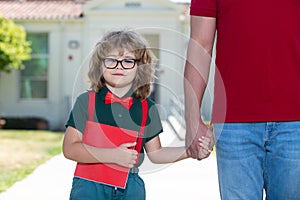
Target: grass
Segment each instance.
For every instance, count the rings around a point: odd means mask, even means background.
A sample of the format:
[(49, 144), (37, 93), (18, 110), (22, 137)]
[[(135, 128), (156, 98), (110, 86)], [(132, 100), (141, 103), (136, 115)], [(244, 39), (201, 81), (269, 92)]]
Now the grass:
[(55, 155), (61, 154), (61, 146), (63, 134), (49, 131), (38, 131), (16, 130), (0, 130), (0, 193), (4, 191), (11, 186), (16, 182), (23, 179), (28, 175), (33, 172), (34, 169)]

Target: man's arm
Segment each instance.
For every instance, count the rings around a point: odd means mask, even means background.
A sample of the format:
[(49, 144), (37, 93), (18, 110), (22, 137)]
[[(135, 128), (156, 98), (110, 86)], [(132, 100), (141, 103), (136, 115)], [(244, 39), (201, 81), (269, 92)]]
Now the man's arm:
[(198, 140), (200, 137), (206, 135), (208, 131), (211, 131), (203, 122), (201, 118), (200, 109), (201, 104), (202, 100), (207, 84), (209, 75), (211, 59), (216, 29), (216, 18), (207, 17), (191, 16), (191, 25), (190, 23), (191, 30), (184, 75), (185, 79), (184, 80), (185, 109), (186, 131), (186, 141), (187, 153), (193, 158), (198, 158), (199, 149)]

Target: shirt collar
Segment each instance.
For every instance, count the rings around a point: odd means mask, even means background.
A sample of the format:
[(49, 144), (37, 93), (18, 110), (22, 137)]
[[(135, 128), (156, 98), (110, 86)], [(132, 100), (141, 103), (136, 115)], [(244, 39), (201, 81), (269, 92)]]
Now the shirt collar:
[[(105, 96), (108, 91), (110, 91), (105, 84), (104, 84), (101, 90), (98, 91), (100, 92), (98, 92), (101, 99), (102, 100), (104, 101)], [(122, 97), (133, 97), (133, 103), (135, 103), (137, 99), (138, 98), (135, 98), (133, 89), (132, 88)]]

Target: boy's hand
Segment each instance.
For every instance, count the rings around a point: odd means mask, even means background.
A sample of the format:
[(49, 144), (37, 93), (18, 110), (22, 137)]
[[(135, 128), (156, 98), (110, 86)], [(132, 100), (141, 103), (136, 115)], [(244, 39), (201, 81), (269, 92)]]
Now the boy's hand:
[(125, 167), (130, 168), (134, 167), (134, 164), (136, 164), (137, 157), (138, 155), (137, 151), (132, 148), (135, 147), (136, 143), (136, 142), (133, 143), (126, 143), (122, 144), (118, 147), (114, 149), (112, 157), (113, 162), (121, 166)]
[(200, 149), (198, 156), (198, 160), (200, 160), (209, 156), (212, 151), (213, 147), (215, 143), (212, 129), (210, 127), (209, 130), (206, 135), (207, 136), (201, 136), (203, 137), (199, 138), (199, 144), (201, 148)]

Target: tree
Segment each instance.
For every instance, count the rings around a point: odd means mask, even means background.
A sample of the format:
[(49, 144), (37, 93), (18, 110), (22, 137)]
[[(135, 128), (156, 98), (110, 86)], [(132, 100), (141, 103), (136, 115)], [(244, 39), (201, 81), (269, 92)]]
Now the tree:
[(30, 59), (31, 48), (30, 47), (31, 43), (28, 41), (26, 41), (26, 32), (22, 26), (18, 25), (17, 25), (11, 20), (5, 19), (4, 17), (0, 17), (0, 71), (9, 72), (13, 69), (22, 69), (25, 67), (22, 63), (22, 61)]

